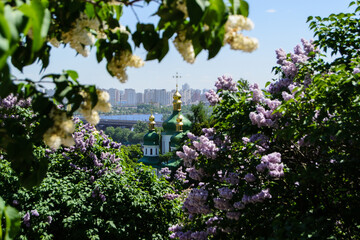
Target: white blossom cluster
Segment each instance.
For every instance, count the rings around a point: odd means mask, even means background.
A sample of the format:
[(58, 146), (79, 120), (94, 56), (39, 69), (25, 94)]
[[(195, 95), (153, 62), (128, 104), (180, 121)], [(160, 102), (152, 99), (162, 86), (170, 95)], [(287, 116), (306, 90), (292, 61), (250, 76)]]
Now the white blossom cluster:
[(245, 52), (251, 52), (257, 49), (258, 47), (258, 40), (255, 38), (248, 37), (243, 35), (241, 32), (243, 30), (249, 30), (253, 29), (254, 25), (252, 21), (248, 18), (245, 17), (241, 15), (230, 15), (225, 25), (225, 30), (226, 32), (224, 38), (224, 42), (229, 44), (231, 48), (232, 49), (237, 50), (241, 50)]
[[(61, 39), (65, 44), (69, 43), (71, 48), (75, 49), (77, 52), (85, 57), (87, 57), (89, 53), (89, 49), (85, 46), (90, 46), (94, 44), (96, 39), (95, 35), (88, 30), (91, 29), (98, 33), (99, 37), (103, 36), (100, 31), (100, 24), (99, 20), (95, 18), (91, 19), (83, 12), (78, 19), (72, 24), (72, 29), (67, 32), (61, 34)], [(48, 41), (55, 47), (59, 47), (60, 43), (56, 38), (52, 38)]]
[(109, 95), (106, 91), (97, 90), (98, 101), (94, 108), (91, 107), (92, 102), (90, 97), (88, 93), (84, 92), (80, 93), (85, 100), (83, 102), (80, 107), (80, 113), (84, 116), (85, 120), (91, 124), (96, 125), (100, 120), (99, 116), (98, 111), (105, 112), (109, 112), (111, 109), (111, 104), (107, 101), (109, 101)]
[(144, 65), (144, 61), (139, 57), (134, 55), (129, 51), (128, 52), (127, 50), (120, 53), (122, 54), (114, 56), (107, 66), (108, 70), (123, 83), (127, 82), (128, 77), (126, 73), (126, 68), (129, 67), (134, 67), (138, 68), (143, 66)]
[(66, 114), (67, 113), (56, 108), (53, 108), (50, 112), (50, 117), (54, 122), (53, 126), (47, 130), (43, 136), (44, 143), (54, 149), (58, 149), (60, 145), (69, 146), (67, 147), (74, 145), (74, 140), (72, 136), (72, 134), (75, 130), (74, 123)]
[(194, 63), (195, 59), (195, 54), (193, 46), (191, 40), (186, 39), (186, 31), (179, 31), (177, 35), (173, 42), (175, 47), (182, 56), (186, 62), (190, 63)]

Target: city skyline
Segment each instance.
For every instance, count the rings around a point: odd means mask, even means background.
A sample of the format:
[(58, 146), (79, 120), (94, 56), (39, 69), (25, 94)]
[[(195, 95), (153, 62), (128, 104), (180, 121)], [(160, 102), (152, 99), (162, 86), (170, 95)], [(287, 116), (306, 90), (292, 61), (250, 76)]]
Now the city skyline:
[[(96, 63), (95, 48), (91, 51), (89, 57), (76, 56), (76, 52), (68, 47), (53, 48), (51, 52), (51, 63), (46, 71), (39, 74), (41, 66), (35, 64), (24, 68), (24, 75), (14, 69), (14, 75), (20, 78), (24, 77), (39, 81), (43, 74), (60, 73), (64, 70), (71, 69), (76, 70), (79, 75), (79, 82), (83, 84), (94, 84), (100, 88), (117, 88), (121, 89), (128, 88), (133, 88), (139, 91), (149, 88), (165, 89), (168, 91), (174, 88), (176, 82), (173, 77), (177, 72), (182, 76), (179, 80), (179, 84), (191, 83), (192, 87), (197, 89), (212, 88), (217, 78), (223, 75), (231, 75), (235, 81), (241, 78), (248, 80), (251, 84), (256, 82), (263, 88), (266, 82), (270, 81), (275, 77), (271, 71), (276, 64), (275, 49), (282, 48), (287, 52), (291, 52), (296, 45), (300, 43), (301, 38), (312, 39), (313, 34), (306, 22), (308, 16), (320, 16), (325, 17), (332, 13), (347, 12), (350, 1), (320, 0), (314, 1), (306, 0), (299, 2), (280, 0), (275, 1), (260, 0), (250, 2), (250, 18), (255, 24), (255, 28), (251, 31), (244, 32), (245, 35), (257, 38), (259, 42), (259, 48), (251, 54), (232, 50), (228, 47), (224, 47), (215, 58), (208, 60), (206, 52), (199, 53), (194, 64), (189, 64), (184, 61), (173, 45), (169, 44), (169, 53), (160, 63), (156, 61), (146, 61), (144, 67), (138, 69), (128, 68), (127, 72), (129, 79), (127, 83), (121, 84), (116, 78), (112, 78), (106, 71), (106, 62)], [(142, 23), (157, 23), (157, 18), (151, 15), (156, 11), (156, 4), (151, 8), (135, 8)], [(137, 20), (132, 11), (125, 8), (121, 24), (127, 25), (134, 32)], [(134, 49), (134, 54), (145, 58), (146, 51), (141, 47)]]

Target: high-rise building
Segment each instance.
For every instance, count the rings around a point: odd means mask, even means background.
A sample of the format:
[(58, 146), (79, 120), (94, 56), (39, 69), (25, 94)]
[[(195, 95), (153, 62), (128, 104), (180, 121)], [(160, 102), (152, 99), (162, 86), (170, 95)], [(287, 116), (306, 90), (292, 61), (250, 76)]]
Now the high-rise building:
[(110, 89), (106, 91), (109, 93), (110, 98), (109, 100), (110, 104), (114, 106), (119, 104), (120, 100), (120, 92), (119, 90), (114, 88), (110, 88)]
[(136, 104), (143, 104), (144, 102), (144, 94), (142, 93), (136, 93)]
[(124, 97), (126, 101), (126, 105), (131, 106), (135, 106), (136, 104), (136, 94), (135, 89), (125, 89)]
[(186, 83), (182, 85), (182, 90), (184, 91), (185, 90), (189, 90), (190, 89), (190, 85), (187, 83)]

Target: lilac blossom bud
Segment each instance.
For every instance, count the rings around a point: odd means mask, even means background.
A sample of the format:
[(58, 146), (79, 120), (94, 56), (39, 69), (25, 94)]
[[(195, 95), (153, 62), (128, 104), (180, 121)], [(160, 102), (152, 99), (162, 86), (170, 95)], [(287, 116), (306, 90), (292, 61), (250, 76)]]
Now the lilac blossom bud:
[(360, 73), (360, 68), (356, 68), (358, 67), (354, 68), (352, 73), (355, 74)]
[(12, 202), (14, 206), (17, 206), (19, 204), (18, 200), (13, 200), (13, 202)]
[(193, 141), (196, 140), (197, 140), (197, 135), (196, 137), (193, 133), (189, 132), (188, 131), (187, 136), (188, 138)]
[(240, 210), (245, 208), (245, 205), (241, 202), (236, 202), (233, 204), (234, 208), (235, 208)]
[(163, 168), (158, 172), (166, 178), (166, 179), (170, 179), (170, 176), (169, 175), (171, 174), (171, 170), (167, 167)]
[(281, 65), (283, 64), (283, 61), (285, 61), (287, 57), (287, 56), (286, 52), (282, 49), (281, 48), (276, 50), (275, 49), (277, 59), (278, 59), (277, 63)]
[(230, 203), (229, 204), (229, 200), (222, 198), (217, 197), (219, 198), (213, 198), (214, 206), (215, 208), (221, 210), (227, 210), (232, 209), (232, 207)]
[(53, 220), (52, 216), (48, 216), (47, 219), (47, 223), (51, 224), (52, 220)]
[(99, 194), (99, 196), (102, 202), (106, 201), (106, 199), (105, 195), (101, 194)]

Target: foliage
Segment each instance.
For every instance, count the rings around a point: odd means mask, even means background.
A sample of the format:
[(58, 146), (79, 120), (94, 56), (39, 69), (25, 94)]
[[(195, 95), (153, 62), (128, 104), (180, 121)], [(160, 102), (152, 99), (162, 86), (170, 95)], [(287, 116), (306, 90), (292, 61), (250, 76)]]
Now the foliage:
[[(360, 88), (360, 58), (353, 54), (358, 43), (357, 38), (345, 33), (358, 20), (359, 2), (354, 2), (358, 7), (353, 14), (334, 14), (325, 19), (317, 18), (311, 25), (319, 39), (313, 43), (302, 39), (303, 47), (299, 45), (294, 48), (294, 53), (287, 53), (281, 49), (276, 51), (279, 66), (274, 68), (280, 79), (270, 84), (266, 90), (262, 90), (255, 84), (247, 87), (245, 82), (238, 82), (238, 90), (233, 88), (234, 84), (229, 78), (223, 77), (216, 82), (217, 92), (217, 101), (212, 118), (216, 122), (213, 129), (205, 129), (202, 136), (190, 136), (191, 140), (183, 147), (183, 151), (176, 153), (183, 159), (189, 177), (196, 182), (184, 203), (183, 208), (189, 217), (186, 223), (172, 226), (172, 238), (187, 239), (304, 239), (312, 238), (321, 239), (357, 239), (360, 234), (359, 195), (359, 138), (360, 106), (359, 102)], [(321, 53), (320, 50), (328, 50), (332, 54), (340, 53), (341, 57), (328, 63)]]
[[(0, 197), (0, 239), (3, 240), (10, 240), (14, 239), (18, 232), (20, 228), (20, 216), (17, 210), (14, 208), (5, 204), (4, 200)], [(4, 222), (5, 226), (2, 226), (2, 222)], [(3, 221), (3, 215), (5, 220), (6, 221)]]
[[(92, 1), (82, 0), (67, 1), (45, 0), (20, 1), (7, 0), (0, 3), (0, 98), (4, 99), (11, 94), (22, 99), (31, 98), (34, 122), (39, 123), (32, 134), (27, 134), (26, 128), (22, 126), (14, 130), (15, 119), (7, 122), (0, 129), (2, 139), (0, 148), (5, 150), (21, 181), (29, 187), (38, 184), (45, 172), (34, 166), (39, 163), (32, 157), (32, 149), (43, 141), (51, 147), (69, 146), (73, 143), (71, 139), (73, 127), (68, 124), (74, 112), (78, 110), (88, 122), (95, 124), (99, 121), (98, 111), (107, 112), (111, 106), (107, 103), (109, 96), (95, 87), (79, 84), (77, 71), (66, 70), (61, 73), (48, 74), (39, 79), (19, 79), (13, 76), (10, 70), (14, 67), (21, 71), (27, 66), (36, 63), (41, 64), (43, 70), (50, 66), (51, 48), (68, 45), (85, 58), (89, 53), (89, 48), (96, 48), (96, 58), (98, 62), (107, 61), (106, 67), (110, 75), (117, 77), (122, 83), (127, 80), (126, 67), (140, 67), (145, 64), (142, 59), (132, 54), (132, 47), (143, 47), (147, 53), (146, 60), (163, 60), (169, 49), (169, 41), (174, 38), (174, 43), (177, 49), (188, 62), (194, 62), (196, 55), (203, 50), (208, 50), (210, 58), (215, 57), (225, 43), (232, 43), (245, 38), (240, 30), (251, 30), (252, 22), (246, 19), (248, 15), (248, 4), (243, 0), (225, 2), (221, 0), (182, 1), (175, 0), (159, 1), (133, 1), (124, 0), (104, 1), (96, 0)], [(128, 27), (120, 25), (123, 11), (132, 10), (140, 2), (146, 7), (150, 4), (158, 4), (158, 9), (154, 14), (160, 18), (157, 25), (140, 22), (132, 33)], [(43, 82), (49, 82), (55, 85), (55, 94), (51, 98), (42, 94)], [(235, 48), (245, 51), (255, 50), (258, 41), (247, 37), (246, 44)], [(243, 21), (230, 26), (226, 25), (229, 14), (241, 14), (235, 16)], [(54, 102), (69, 106), (58, 109)], [(21, 152), (13, 150), (19, 146), (24, 146)], [(3, 141), (4, 137), (12, 141)]]
[(137, 144), (143, 142), (143, 138), (147, 131), (148, 131), (148, 127), (146, 122), (138, 121), (134, 126), (133, 124), (133, 128), (132, 132), (131, 130), (127, 128), (115, 127), (117, 128), (111, 127), (107, 127), (105, 130), (105, 134), (106, 134), (111, 137), (114, 141), (124, 144)]
[(196, 105), (191, 105), (191, 113), (186, 115), (188, 119), (189, 119), (192, 124), (191, 132), (196, 135), (200, 135), (203, 128), (209, 128), (210, 126), (210, 119), (209, 108), (206, 108), (205, 104), (202, 102), (200, 102)]
[(121, 150), (124, 156), (124, 160), (128, 165), (133, 166), (135, 167), (138, 160), (142, 158), (143, 156), (143, 152), (140, 144), (134, 144), (132, 145), (126, 146), (122, 145), (121, 148)]
[(27, 190), (21, 187), (16, 176), (10, 166), (8, 161), (3, 158), (0, 162), (0, 188), (7, 191), (2, 193), (4, 198), (9, 201), (20, 210), (23, 217), (19, 239), (167, 239), (169, 224), (177, 222), (179, 209), (177, 200), (172, 201), (164, 198), (164, 195), (174, 192), (164, 179), (159, 179), (151, 168), (140, 166), (133, 168), (126, 163), (127, 159), (132, 157), (127, 155), (129, 147), (119, 151), (120, 145), (110, 140), (101, 132), (96, 131), (91, 125), (79, 123), (75, 134), (75, 146), (68, 148), (61, 148), (55, 151), (38, 146), (34, 151), (38, 158), (49, 161), (49, 170), (46, 177), (41, 184), (31, 190)]

